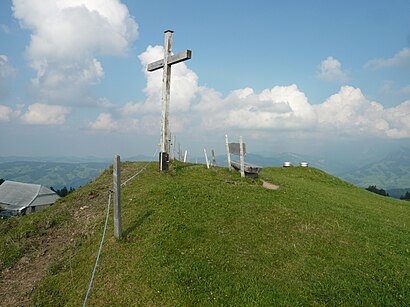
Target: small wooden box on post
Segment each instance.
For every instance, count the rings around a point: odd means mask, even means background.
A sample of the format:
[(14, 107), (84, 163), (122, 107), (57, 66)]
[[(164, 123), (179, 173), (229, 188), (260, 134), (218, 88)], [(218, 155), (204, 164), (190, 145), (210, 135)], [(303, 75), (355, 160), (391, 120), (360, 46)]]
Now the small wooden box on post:
[(159, 167), (160, 171), (167, 171), (168, 167), (170, 152), (170, 144), (169, 115), (170, 89), (171, 81), (171, 65), (179, 63), (186, 60), (191, 59), (192, 53), (190, 49), (177, 54), (172, 55), (172, 37), (173, 31), (169, 30), (165, 31), (164, 48), (164, 58), (149, 64), (148, 63), (147, 70), (151, 72), (159, 69), (163, 69), (163, 75), (162, 102), (161, 125), (161, 150), (159, 156)]

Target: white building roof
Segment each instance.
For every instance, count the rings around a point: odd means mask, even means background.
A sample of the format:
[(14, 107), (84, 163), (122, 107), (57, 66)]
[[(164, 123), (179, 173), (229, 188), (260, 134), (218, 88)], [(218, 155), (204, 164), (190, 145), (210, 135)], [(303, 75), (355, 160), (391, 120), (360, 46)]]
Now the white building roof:
[(6, 180), (0, 186), (0, 203), (6, 205), (6, 208), (10, 210), (16, 210), (21, 211), (21, 210), (30, 206), (34, 206), (52, 204), (59, 198), (60, 198), (55, 192), (48, 188), (38, 184), (30, 184), (11, 181)]

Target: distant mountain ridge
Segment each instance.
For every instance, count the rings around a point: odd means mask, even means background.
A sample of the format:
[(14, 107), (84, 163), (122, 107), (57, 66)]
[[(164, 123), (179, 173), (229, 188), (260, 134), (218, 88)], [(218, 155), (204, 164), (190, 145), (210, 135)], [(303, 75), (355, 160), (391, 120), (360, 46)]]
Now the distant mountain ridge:
[(394, 189), (407, 189), (410, 185), (410, 150), (403, 148), (388, 155), (383, 159), (377, 162), (368, 164), (353, 171), (339, 174), (339, 177), (361, 187), (367, 187), (371, 185), (376, 185), (377, 187), (389, 190)]
[(71, 188), (69, 187), (77, 188), (80, 186), (84, 185), (101, 174), (101, 172), (109, 166), (109, 162), (68, 163), (48, 162), (17, 161), (13, 162), (8, 162), (0, 163), (0, 178), (26, 183), (40, 184), (49, 187), (60, 189), (64, 187)]
[[(285, 161), (291, 161), (293, 165), (298, 166), (300, 162), (308, 162), (310, 167), (318, 168), (352, 183), (360, 187), (367, 187), (373, 184), (388, 191), (392, 196), (398, 198), (410, 188), (410, 150), (405, 147), (395, 152), (391, 153), (381, 160), (357, 167), (356, 164), (350, 164), (334, 159), (294, 153), (290, 152), (274, 153), (265, 156), (257, 154), (247, 154), (246, 161), (261, 166), (282, 166)], [(57, 188), (68, 187), (77, 187), (83, 185), (98, 176), (102, 170), (112, 164), (112, 159), (97, 157), (0, 157), (0, 178), (31, 183), (37, 183)], [(157, 160), (156, 156), (137, 155), (130, 157), (122, 157), (121, 161), (148, 161)], [(225, 167), (227, 163), (227, 155), (218, 155), (216, 159), (217, 165)], [(188, 158), (190, 162), (205, 163), (204, 156)], [(211, 162), (212, 158), (208, 152), (208, 158)]]

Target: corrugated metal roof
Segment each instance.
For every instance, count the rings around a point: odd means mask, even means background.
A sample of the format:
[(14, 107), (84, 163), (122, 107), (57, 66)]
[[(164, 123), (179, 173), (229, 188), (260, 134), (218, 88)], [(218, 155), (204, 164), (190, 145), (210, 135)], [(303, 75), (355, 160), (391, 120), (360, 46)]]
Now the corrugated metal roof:
[(51, 204), (55, 202), (59, 197), (55, 192), (48, 188), (38, 184), (30, 184), (11, 181), (5, 181), (0, 186), (0, 203), (4, 204), (9, 205), (9, 209), (14, 210), (20, 210), (31, 205), (32, 206)]

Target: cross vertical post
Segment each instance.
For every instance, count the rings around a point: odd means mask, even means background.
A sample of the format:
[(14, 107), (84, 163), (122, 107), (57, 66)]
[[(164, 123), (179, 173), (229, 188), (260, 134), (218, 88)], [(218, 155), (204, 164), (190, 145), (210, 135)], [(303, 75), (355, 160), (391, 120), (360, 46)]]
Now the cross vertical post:
[(190, 59), (192, 54), (191, 50), (186, 50), (183, 52), (176, 54), (172, 54), (172, 37), (173, 31), (169, 30), (165, 31), (164, 46), (164, 58), (149, 64), (148, 63), (147, 70), (151, 72), (163, 68), (163, 74), (162, 101), (161, 124), (161, 138), (160, 142), (161, 146), (161, 151), (159, 155), (160, 171), (167, 171), (170, 153), (170, 143), (169, 114), (170, 91), (171, 79), (171, 65)]

